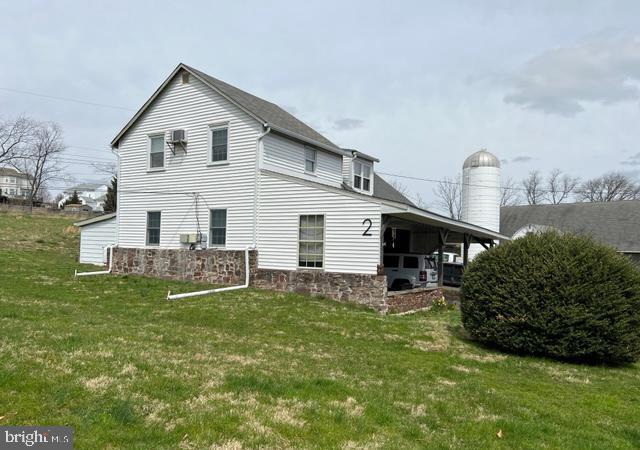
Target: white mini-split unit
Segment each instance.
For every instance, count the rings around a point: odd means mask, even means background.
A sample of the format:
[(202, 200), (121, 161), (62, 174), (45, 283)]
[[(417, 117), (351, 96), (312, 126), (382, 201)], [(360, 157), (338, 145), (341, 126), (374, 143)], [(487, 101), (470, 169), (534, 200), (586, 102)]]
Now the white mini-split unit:
[(198, 241), (198, 237), (197, 233), (191, 233), (187, 234), (180, 234), (180, 242), (183, 244), (196, 244)]

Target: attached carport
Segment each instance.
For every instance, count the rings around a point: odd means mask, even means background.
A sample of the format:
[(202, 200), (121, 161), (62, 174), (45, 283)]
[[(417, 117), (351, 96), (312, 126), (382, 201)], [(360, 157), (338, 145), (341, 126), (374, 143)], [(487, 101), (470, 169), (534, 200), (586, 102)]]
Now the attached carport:
[(447, 244), (461, 244), (463, 251), (463, 263), (465, 267), (468, 262), (468, 251), (471, 243), (478, 243), (487, 248), (495, 245), (496, 241), (506, 241), (511, 239), (497, 232), (450, 218), (409, 205), (385, 202), (382, 206), (381, 247), (380, 253), (382, 262), (385, 250), (385, 243), (389, 242), (389, 230), (393, 230), (394, 240), (398, 238), (398, 230), (402, 230), (402, 234), (408, 234), (408, 244), (404, 242), (407, 238), (399, 238), (402, 249), (412, 253), (430, 254), (436, 252), (438, 253), (438, 285), (443, 286), (443, 259), (444, 249)]

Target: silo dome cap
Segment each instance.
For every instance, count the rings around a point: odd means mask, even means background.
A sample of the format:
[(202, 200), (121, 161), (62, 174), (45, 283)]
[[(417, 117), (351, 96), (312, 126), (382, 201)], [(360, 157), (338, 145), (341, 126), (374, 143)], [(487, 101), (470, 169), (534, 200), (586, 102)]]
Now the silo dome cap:
[(476, 152), (471, 155), (464, 161), (463, 168), (480, 167), (495, 167), (500, 168), (500, 162), (498, 158), (494, 155), (485, 149), (481, 150)]

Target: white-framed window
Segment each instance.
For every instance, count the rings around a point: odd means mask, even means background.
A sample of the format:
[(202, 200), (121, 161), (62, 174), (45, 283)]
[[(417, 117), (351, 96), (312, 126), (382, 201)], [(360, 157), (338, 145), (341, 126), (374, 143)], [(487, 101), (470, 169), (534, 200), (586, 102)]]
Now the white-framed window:
[(317, 164), (317, 152), (314, 148), (305, 147), (305, 171), (309, 173), (315, 173)]
[(228, 125), (213, 126), (210, 129), (210, 146), (209, 163), (224, 162), (228, 160)]
[(146, 239), (146, 245), (151, 246), (158, 246), (160, 242), (161, 218), (161, 211), (148, 211), (147, 214)]
[(299, 239), (298, 262), (298, 266), (302, 268), (323, 268), (324, 232), (324, 215), (301, 215), (299, 219)]
[(222, 247), (226, 245), (227, 212), (227, 209), (210, 209), (210, 220), (209, 235), (210, 233), (209, 245), (215, 247)]
[(371, 173), (372, 169), (371, 165), (363, 163), (359, 161), (355, 161), (353, 165), (354, 172), (354, 176), (353, 183), (355, 189), (357, 189), (368, 192), (371, 190)]
[(155, 169), (164, 168), (164, 155), (165, 139), (164, 134), (155, 135), (149, 136), (149, 169)]

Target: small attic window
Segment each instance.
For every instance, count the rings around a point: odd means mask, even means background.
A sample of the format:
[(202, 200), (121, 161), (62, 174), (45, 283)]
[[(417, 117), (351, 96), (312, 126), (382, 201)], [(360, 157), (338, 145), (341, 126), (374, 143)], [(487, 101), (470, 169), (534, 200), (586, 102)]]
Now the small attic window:
[(190, 80), (190, 73), (186, 71), (182, 71), (181, 76), (181, 83), (184, 84), (188, 84)]

